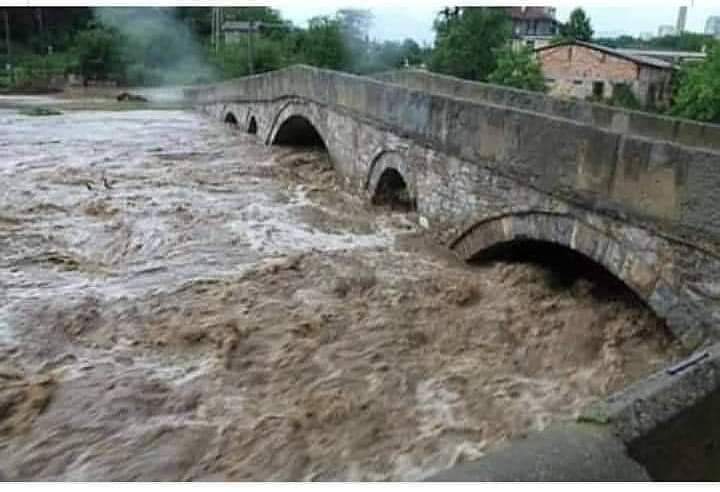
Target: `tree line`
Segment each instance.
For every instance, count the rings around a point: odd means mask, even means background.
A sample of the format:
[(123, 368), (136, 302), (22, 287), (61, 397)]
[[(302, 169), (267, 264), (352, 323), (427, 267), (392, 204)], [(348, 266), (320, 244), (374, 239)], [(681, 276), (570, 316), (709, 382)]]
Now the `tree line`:
[[(341, 9), (333, 15), (313, 17), (303, 29), (284, 19), (278, 11), (268, 7), (232, 7), (223, 9), (224, 20), (260, 22), (253, 34), (240, 32), (234, 42), (214, 43), (212, 37), (213, 13), (210, 7), (144, 8), (22, 8), (7, 8), (11, 58), (3, 61), (13, 64), (14, 84), (48, 71), (74, 73), (86, 80), (113, 80), (120, 84), (137, 85), (182, 84), (207, 82), (273, 70), (298, 63), (362, 74), (366, 74), (408, 66), (424, 67), (439, 73), (537, 91), (545, 90), (544, 75), (531, 50), (513, 45), (511, 23), (506, 9), (489, 7), (450, 7), (440, 10), (434, 22), (435, 39), (432, 46), (422, 46), (412, 39), (380, 42), (368, 38), (373, 19), (368, 9)], [(680, 68), (677, 73), (671, 113), (679, 116), (720, 123), (720, 49), (717, 42), (708, 36), (690, 33), (646, 40), (626, 36), (612, 39), (595, 38), (590, 19), (582, 8), (572, 11), (555, 40), (575, 39), (619, 47), (707, 50), (707, 58), (704, 62)], [(612, 102), (633, 106), (632, 98)]]
[[(253, 21), (261, 25), (252, 35), (242, 32), (235, 42), (222, 42), (214, 46), (211, 39), (212, 9), (208, 7), (144, 8), (8, 8), (12, 59), (0, 60), (15, 65), (18, 78), (47, 70), (73, 72), (88, 80), (113, 80), (121, 84), (136, 85), (181, 84), (211, 81), (277, 69), (297, 62), (358, 73), (368, 73), (396, 68), (405, 65), (421, 65), (429, 49), (412, 40), (376, 42), (367, 38), (372, 17), (368, 10), (342, 9), (332, 16), (310, 18), (307, 28), (301, 28), (282, 18), (278, 11), (267, 7), (237, 7), (223, 8), (224, 21)], [(6, 59), (7, 48), (0, 55)]]

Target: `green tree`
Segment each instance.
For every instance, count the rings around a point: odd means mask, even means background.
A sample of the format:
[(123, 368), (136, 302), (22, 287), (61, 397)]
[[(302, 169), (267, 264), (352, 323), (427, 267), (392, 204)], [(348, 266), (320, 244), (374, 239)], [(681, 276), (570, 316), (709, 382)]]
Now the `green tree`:
[[(231, 43), (221, 46), (217, 51), (211, 50), (209, 56), (210, 62), (221, 79), (242, 77), (249, 74), (248, 51), (247, 46), (242, 43)], [(255, 74), (278, 69), (293, 63), (292, 54), (284, 44), (274, 39), (261, 37), (256, 40), (253, 51), (253, 67)]]
[(185, 23), (196, 36), (203, 37), (209, 37), (211, 32), (211, 27), (212, 23), (211, 18), (211, 7), (176, 7), (175, 12), (178, 18)]
[(278, 10), (268, 7), (225, 7), (223, 10), (223, 18), (226, 20), (249, 21), (251, 20), (275, 24), (281, 24), (285, 22), (282, 18), (280, 13)]
[(677, 35), (670, 35), (652, 39), (648, 41), (647, 46), (651, 48), (656, 48), (685, 51), (701, 51), (710, 47), (717, 43), (713, 36), (704, 34), (688, 32), (684, 32)]
[(677, 116), (709, 122), (720, 123), (720, 47), (716, 46), (709, 50), (707, 57), (703, 62), (688, 68), (686, 73), (681, 79), (671, 112)]
[(325, 16), (313, 18), (309, 20), (307, 29), (300, 36), (298, 43), (298, 57), (301, 62), (320, 67), (335, 69), (342, 69), (347, 65), (348, 59), (344, 46), (342, 26), (339, 20)]
[(347, 37), (351, 38), (358, 41), (365, 42), (368, 36), (369, 29), (372, 25), (372, 12), (366, 9), (339, 9), (336, 14), (336, 18), (341, 25), (343, 30)]
[(402, 44), (403, 61), (407, 60), (408, 64), (412, 66), (421, 64), (423, 60), (423, 54), (422, 49), (418, 43), (412, 39), (406, 38)]
[(571, 12), (568, 22), (560, 26), (560, 35), (566, 39), (574, 39), (588, 42), (592, 40), (594, 32), (591, 26), (590, 18), (588, 17), (583, 9), (578, 7)]
[(74, 50), (80, 74), (85, 80), (96, 79), (119, 78), (124, 71), (124, 61), (122, 55), (121, 46), (124, 41), (114, 30), (99, 27), (92, 27), (77, 33), (74, 39)]
[(532, 51), (528, 48), (523, 48), (519, 50), (513, 50), (512, 48), (506, 47), (501, 50), (498, 59), (497, 66), (493, 72), (488, 76), (488, 81), (495, 84), (504, 85), (521, 89), (536, 91), (545, 91), (545, 86), (544, 79), (540, 65), (534, 57)]
[(435, 46), (429, 61), (430, 68), (434, 71), (472, 80), (486, 80), (489, 75), (497, 66), (496, 50), (502, 47), (509, 41), (511, 34), (511, 24), (509, 18), (503, 9), (484, 7), (470, 7), (460, 8), (444, 8), (435, 20), (434, 29), (436, 33)]

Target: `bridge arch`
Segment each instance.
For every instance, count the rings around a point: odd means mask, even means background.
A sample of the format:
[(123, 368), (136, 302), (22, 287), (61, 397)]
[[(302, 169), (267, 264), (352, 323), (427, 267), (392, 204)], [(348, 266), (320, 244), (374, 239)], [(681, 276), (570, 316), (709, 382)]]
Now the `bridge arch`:
[(416, 181), (414, 171), (406, 164), (406, 160), (400, 152), (393, 150), (379, 150), (371, 160), (365, 187), (372, 204), (386, 204), (406, 210), (415, 210), (417, 204)]
[(227, 111), (223, 117), (223, 122), (234, 127), (238, 127), (238, 120), (234, 113), (231, 111)]
[(602, 228), (594, 226), (569, 214), (542, 212), (522, 212), (491, 217), (467, 229), (450, 247), (464, 260), (471, 261), (497, 252), (504, 248), (520, 245), (533, 247), (547, 245), (575, 253), (588, 260), (624, 284), (660, 318), (665, 318), (666, 308), (654, 294), (657, 288), (666, 288), (660, 277), (660, 265), (654, 255), (642, 254), (618, 240)]
[(306, 105), (290, 102), (280, 109), (274, 119), (267, 140), (270, 145), (287, 145), (321, 147), (329, 150), (328, 148), (327, 141), (322, 132), (321, 127), (316, 118)]
[(247, 133), (255, 135), (258, 131), (258, 126), (257, 121), (254, 115), (251, 115), (249, 118), (246, 129)]

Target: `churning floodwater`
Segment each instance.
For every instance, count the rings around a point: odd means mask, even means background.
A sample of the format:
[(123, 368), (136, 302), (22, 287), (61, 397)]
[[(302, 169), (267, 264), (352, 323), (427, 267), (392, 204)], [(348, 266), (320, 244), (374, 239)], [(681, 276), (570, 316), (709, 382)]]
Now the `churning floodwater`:
[(7, 108), (0, 115), (0, 477), (9, 480), (416, 480), (483, 454), (508, 440), (576, 415), (583, 406), (659, 367), (680, 354), (657, 319), (624, 293), (608, 293), (588, 279), (557, 283), (543, 266), (505, 261), (469, 267), (423, 238), (411, 215), (374, 207), (336, 187), (333, 169), (323, 152), (264, 146), (253, 137), (189, 111), (67, 111), (58, 116), (29, 117)]

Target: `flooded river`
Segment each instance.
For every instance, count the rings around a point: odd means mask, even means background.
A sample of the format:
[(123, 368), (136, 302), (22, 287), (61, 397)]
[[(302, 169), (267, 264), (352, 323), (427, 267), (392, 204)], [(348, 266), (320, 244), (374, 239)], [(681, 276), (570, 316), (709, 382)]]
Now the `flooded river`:
[(558, 284), (542, 266), (504, 261), (469, 267), (421, 237), (412, 216), (373, 207), (335, 187), (333, 168), (322, 153), (290, 148), (266, 148), (254, 138), (188, 111), (67, 111), (58, 116), (31, 117), (0, 109), (0, 421), (0, 478), (12, 480), (419, 480), (461, 461), (475, 459), (506, 441), (575, 415), (581, 407), (677, 357), (679, 350), (645, 308), (584, 278)]

